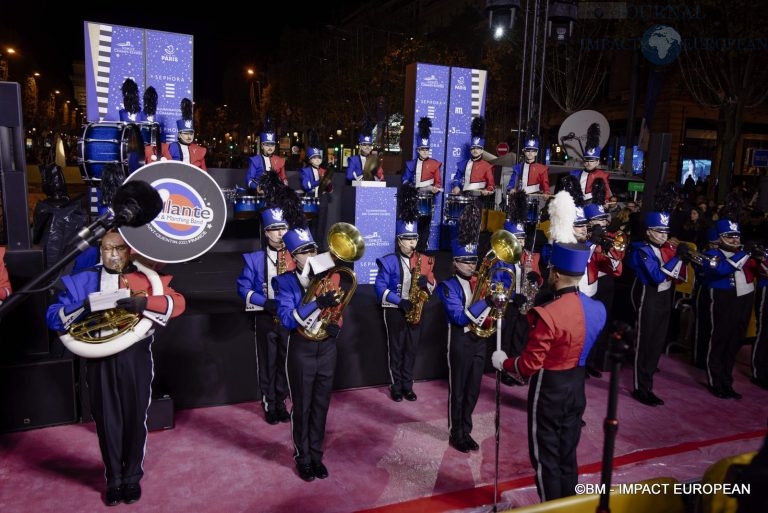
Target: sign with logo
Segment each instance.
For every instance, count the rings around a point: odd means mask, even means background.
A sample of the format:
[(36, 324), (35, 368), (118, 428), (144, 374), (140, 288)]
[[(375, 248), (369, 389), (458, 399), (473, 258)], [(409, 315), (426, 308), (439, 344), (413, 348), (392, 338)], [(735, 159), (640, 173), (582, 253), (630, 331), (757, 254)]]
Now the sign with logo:
[(644, 182), (631, 181), (627, 183), (627, 191), (630, 192), (643, 192), (644, 190)]
[(162, 161), (143, 166), (128, 176), (125, 182), (139, 180), (149, 183), (159, 194), (163, 203), (162, 209), (153, 221), (141, 227), (128, 227), (124, 226), (119, 229), (127, 243), (140, 254), (154, 261), (169, 263), (183, 262), (194, 259), (207, 252), (221, 238), (226, 222), (227, 213), (224, 195), (215, 180), (207, 173), (195, 166), (176, 161)]
[(395, 251), (395, 244), (396, 200), (395, 196), (397, 189), (393, 187), (355, 187), (354, 222), (352, 223), (360, 231), (365, 243), (365, 251), (363, 257), (354, 262), (354, 270), (359, 284), (374, 284), (378, 272), (377, 259)]
[(768, 150), (762, 149), (754, 149), (752, 152), (752, 166), (757, 167), (768, 167)]
[(507, 155), (509, 151), (509, 147), (507, 143), (503, 142), (502, 142), (497, 145), (496, 151), (497, 149), (497, 154), (498, 156), (502, 156)]

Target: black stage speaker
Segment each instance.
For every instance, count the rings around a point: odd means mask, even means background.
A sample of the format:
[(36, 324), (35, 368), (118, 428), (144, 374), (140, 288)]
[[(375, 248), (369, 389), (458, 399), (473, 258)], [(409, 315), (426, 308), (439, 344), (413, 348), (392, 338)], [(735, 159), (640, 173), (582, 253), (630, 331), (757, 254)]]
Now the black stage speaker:
[(77, 422), (75, 396), (73, 359), (58, 359), (27, 362), (0, 367), (0, 431), (4, 432), (17, 431)]
[(645, 184), (643, 194), (642, 209), (642, 213), (654, 211), (655, 207), (654, 195), (659, 187), (667, 181), (667, 174), (669, 163), (671, 144), (671, 135), (668, 133), (657, 133), (651, 135), (645, 175)]
[(147, 420), (147, 427), (149, 431), (153, 431), (171, 429), (175, 426), (174, 419), (174, 403), (170, 396), (166, 395), (161, 397), (152, 399), (148, 413)]
[[(6, 364), (22, 361), (29, 355), (49, 355), (51, 334), (48, 329), (45, 316), (48, 304), (48, 290), (43, 290), (38, 292), (31, 293), (27, 299), (19, 303), (0, 320), (0, 361)], [(31, 280), (35, 278), (45, 270), (44, 261), (44, 253), (40, 250), (35, 249), (21, 250), (9, 250), (5, 253), (5, 261), (14, 291), (18, 291)]]

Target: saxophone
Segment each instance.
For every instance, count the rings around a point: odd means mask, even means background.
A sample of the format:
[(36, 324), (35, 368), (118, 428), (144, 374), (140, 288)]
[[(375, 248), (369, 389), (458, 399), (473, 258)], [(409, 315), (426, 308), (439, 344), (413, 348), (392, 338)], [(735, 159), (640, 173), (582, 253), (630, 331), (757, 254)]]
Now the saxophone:
[[(287, 250), (282, 248), (281, 250), (277, 250), (276, 265), (276, 275), (280, 275), (286, 272), (287, 270), (286, 254)], [(273, 321), (276, 326), (280, 326), (280, 321), (278, 316), (276, 313), (273, 317)]]
[(533, 260), (531, 252), (526, 250), (525, 253), (525, 262), (521, 271), (521, 279), (522, 283), (520, 288), (520, 292), (527, 300), (520, 306), (519, 311), (522, 314), (526, 314), (534, 304), (534, 301), (539, 289), (538, 284), (533, 283), (527, 278), (532, 269), (532, 264)]
[(418, 282), (421, 275), (421, 261), (422, 255), (417, 253), (416, 264), (412, 271), (411, 278), (411, 286), (409, 292), (409, 298), (413, 305), (413, 307), (405, 316), (407, 323), (413, 325), (419, 325), (424, 305), (429, 298), (429, 293), (419, 287)]

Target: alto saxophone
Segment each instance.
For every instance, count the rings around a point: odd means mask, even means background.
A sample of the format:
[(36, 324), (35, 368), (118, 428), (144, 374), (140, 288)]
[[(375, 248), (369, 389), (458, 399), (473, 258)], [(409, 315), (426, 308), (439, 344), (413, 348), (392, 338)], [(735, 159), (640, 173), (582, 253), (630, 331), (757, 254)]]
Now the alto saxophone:
[[(286, 272), (287, 268), (286, 255), (286, 248), (281, 250), (277, 250), (276, 265), (276, 275), (280, 275)], [(276, 313), (273, 317), (273, 321), (276, 326), (280, 326), (280, 321), (278, 316)]]
[(421, 261), (422, 255), (417, 253), (416, 264), (411, 275), (411, 286), (409, 292), (409, 299), (412, 303), (413, 307), (405, 316), (406, 322), (412, 325), (419, 325), (424, 305), (429, 298), (429, 293), (426, 291), (420, 288), (418, 283), (421, 275)]
[(539, 286), (528, 279), (528, 276), (532, 269), (533, 256), (531, 252), (524, 251), (526, 260), (521, 271), (521, 279), (522, 283), (520, 288), (520, 292), (527, 300), (519, 307), (519, 312), (523, 314), (527, 313), (533, 305), (534, 301), (539, 289)]

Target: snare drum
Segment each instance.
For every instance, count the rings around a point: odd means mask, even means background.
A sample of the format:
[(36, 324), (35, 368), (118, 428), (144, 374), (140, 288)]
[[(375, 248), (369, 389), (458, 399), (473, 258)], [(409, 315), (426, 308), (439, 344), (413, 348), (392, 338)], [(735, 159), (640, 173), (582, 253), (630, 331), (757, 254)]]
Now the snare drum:
[(474, 199), (460, 194), (448, 194), (445, 205), (445, 224), (457, 224), (460, 217), (465, 207), (474, 201)]
[(317, 216), (319, 209), (319, 198), (312, 195), (306, 195), (306, 194), (300, 197), (305, 216), (309, 219), (311, 219)]
[(88, 184), (95, 182), (100, 182), (104, 167), (108, 164), (117, 164), (123, 167), (126, 177), (144, 164), (144, 144), (139, 127), (134, 123), (111, 122), (98, 122), (86, 124), (82, 138), (78, 139), (78, 152), (80, 156), (79, 161), (82, 178)]
[(160, 124), (155, 122), (141, 122), (139, 125), (142, 138), (145, 146), (149, 146), (151, 148), (149, 152), (144, 153), (148, 155), (153, 155), (159, 160), (161, 156), (161, 136), (162, 136)]
[(418, 213), (419, 217), (429, 217), (433, 215), (433, 210), (434, 194), (430, 191), (419, 191), (418, 196)]
[(234, 219), (251, 219), (257, 217), (258, 213), (265, 207), (266, 201), (264, 195), (250, 196), (252, 195), (244, 195), (238, 196), (234, 199), (235, 204), (234, 209)]

